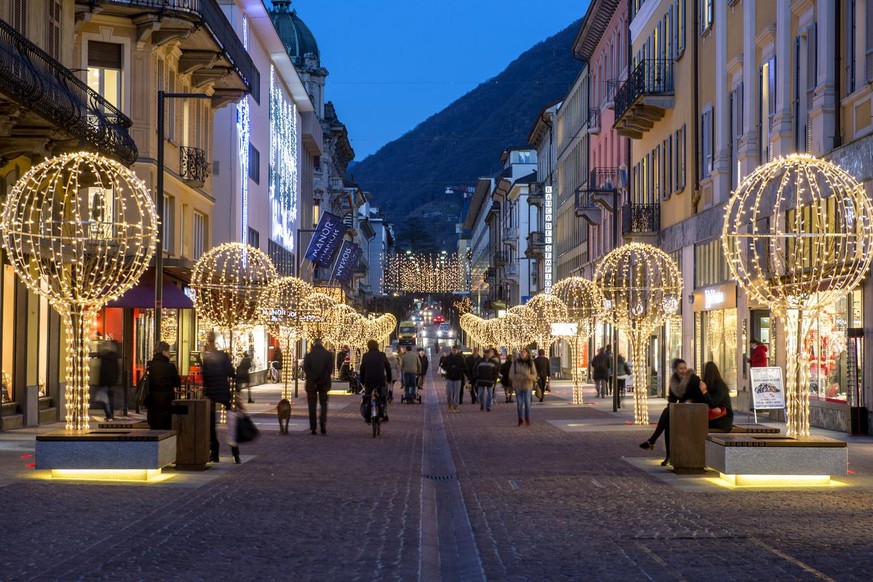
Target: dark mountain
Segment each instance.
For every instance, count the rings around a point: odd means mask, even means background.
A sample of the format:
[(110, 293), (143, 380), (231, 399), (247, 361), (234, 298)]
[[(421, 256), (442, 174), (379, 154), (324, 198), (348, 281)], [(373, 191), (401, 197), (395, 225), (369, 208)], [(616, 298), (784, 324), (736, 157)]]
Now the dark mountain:
[(493, 175), (501, 169), (500, 154), (507, 147), (524, 145), (537, 115), (542, 109), (565, 95), (581, 69), (581, 64), (572, 57), (572, 45), (579, 27), (578, 21), (559, 33), (527, 50), (497, 76), (483, 83), (403, 136), (387, 144), (374, 154), (350, 167), (349, 174), (361, 186), (375, 195), (377, 204), (396, 224), (400, 246), (435, 247), (450, 250), (455, 247), (455, 227), (461, 207), (461, 194), (447, 193), (448, 189), (474, 185), (479, 177)]

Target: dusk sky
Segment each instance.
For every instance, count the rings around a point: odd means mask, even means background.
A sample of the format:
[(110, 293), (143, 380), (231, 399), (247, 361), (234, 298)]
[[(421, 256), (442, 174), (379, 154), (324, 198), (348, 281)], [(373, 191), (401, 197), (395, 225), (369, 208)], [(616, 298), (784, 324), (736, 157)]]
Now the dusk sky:
[(383, 145), (399, 137), (482, 82), (496, 75), (525, 50), (561, 30), (583, 16), (588, 4), (588, 0), (445, 0), (441, 2), (426, 2), (422, 0), (295, 0), (291, 5), (316, 36), (323, 64), (330, 73), (327, 82), (326, 99), (334, 102), (340, 119), (347, 125), (357, 162), (378, 150)]

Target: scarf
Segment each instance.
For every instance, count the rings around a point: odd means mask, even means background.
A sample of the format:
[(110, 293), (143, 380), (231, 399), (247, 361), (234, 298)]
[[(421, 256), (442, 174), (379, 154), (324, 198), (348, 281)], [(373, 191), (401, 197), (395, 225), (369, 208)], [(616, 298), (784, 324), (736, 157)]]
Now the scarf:
[(681, 377), (675, 373), (671, 376), (669, 390), (681, 402), (685, 397), (689, 383), (694, 374), (693, 370), (689, 370), (685, 377)]

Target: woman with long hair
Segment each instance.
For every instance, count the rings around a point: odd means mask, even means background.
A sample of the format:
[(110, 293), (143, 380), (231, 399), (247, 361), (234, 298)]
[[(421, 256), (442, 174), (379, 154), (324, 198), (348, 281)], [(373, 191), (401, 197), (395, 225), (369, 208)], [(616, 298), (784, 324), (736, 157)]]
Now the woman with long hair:
[(670, 456), (669, 439), (669, 403), (694, 402), (703, 402), (703, 396), (701, 392), (701, 380), (694, 372), (681, 357), (673, 360), (672, 367), (673, 373), (670, 378), (668, 398), (668, 406), (662, 411), (655, 430), (649, 438), (639, 445), (642, 449), (652, 450), (661, 434), (665, 433), (665, 442), (666, 456), (660, 465), (665, 466), (669, 463)]
[(536, 381), (536, 370), (529, 350), (524, 347), (516, 360), (512, 363), (509, 375), (512, 386), (516, 394), (517, 409), (518, 417), (518, 426), (526, 425), (530, 425), (530, 416), (531, 394), (534, 382)]
[(700, 386), (702, 394), (702, 402), (706, 403), (710, 409), (709, 429), (713, 432), (731, 432), (733, 424), (733, 414), (728, 386), (722, 377), (716, 363), (709, 361), (704, 366), (704, 371)]

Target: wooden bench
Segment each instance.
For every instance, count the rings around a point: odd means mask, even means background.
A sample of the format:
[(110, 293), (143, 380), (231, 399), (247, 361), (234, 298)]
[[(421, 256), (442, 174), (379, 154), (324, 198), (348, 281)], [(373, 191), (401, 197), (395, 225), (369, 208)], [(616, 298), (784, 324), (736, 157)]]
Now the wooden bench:
[[(777, 428), (771, 427), (758, 423), (747, 423), (745, 424), (734, 424), (730, 433), (733, 434), (779, 434), (781, 431)], [(716, 434), (728, 434), (726, 433), (710, 432), (711, 435)]]

